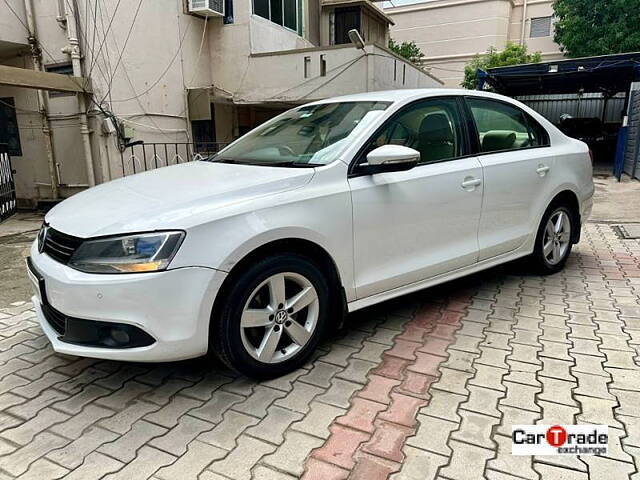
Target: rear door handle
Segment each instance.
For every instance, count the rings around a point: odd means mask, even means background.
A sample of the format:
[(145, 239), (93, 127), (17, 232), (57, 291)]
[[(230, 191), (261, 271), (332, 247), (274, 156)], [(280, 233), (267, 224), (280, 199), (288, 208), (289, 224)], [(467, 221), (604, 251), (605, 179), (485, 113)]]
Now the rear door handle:
[(462, 188), (466, 190), (470, 189), (474, 189), (482, 184), (482, 180), (468, 177), (461, 184)]
[(540, 176), (544, 176), (550, 171), (550, 167), (545, 165), (541, 165), (543, 164), (539, 165), (536, 171)]

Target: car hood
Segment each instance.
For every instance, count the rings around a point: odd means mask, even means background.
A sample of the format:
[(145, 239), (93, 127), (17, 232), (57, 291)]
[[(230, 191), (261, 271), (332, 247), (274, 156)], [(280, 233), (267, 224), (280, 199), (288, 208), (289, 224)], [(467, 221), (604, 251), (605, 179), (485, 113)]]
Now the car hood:
[(58, 231), (83, 238), (115, 234), (177, 228), (188, 228), (196, 215), (201, 219), (204, 210), (214, 218), (223, 207), (298, 188), (309, 182), (314, 173), (314, 168), (293, 168), (238, 165), (196, 161), (188, 163), (154, 170), (109, 182), (77, 194), (56, 206), (46, 216), (45, 221)]

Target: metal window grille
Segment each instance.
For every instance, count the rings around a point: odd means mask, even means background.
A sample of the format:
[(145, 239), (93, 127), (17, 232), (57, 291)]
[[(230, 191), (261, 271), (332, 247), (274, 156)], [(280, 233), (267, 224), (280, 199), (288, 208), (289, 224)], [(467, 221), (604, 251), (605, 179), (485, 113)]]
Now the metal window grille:
[(531, 19), (531, 25), (530, 38), (547, 37), (551, 35), (552, 17), (540, 17)]

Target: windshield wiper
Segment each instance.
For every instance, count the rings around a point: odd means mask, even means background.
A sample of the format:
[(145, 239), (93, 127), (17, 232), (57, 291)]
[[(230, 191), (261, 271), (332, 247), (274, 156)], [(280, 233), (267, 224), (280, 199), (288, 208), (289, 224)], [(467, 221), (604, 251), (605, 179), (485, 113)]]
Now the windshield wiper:
[(218, 163), (233, 164), (254, 166), (277, 167), (286, 167), (307, 168), (319, 166), (313, 164), (291, 161), (262, 162), (256, 161), (243, 161), (235, 159), (226, 158), (222, 158), (218, 159), (214, 157), (206, 160), (214, 163)]
[[(255, 163), (255, 165), (265, 166), (280, 167), (295, 167), (304, 168), (315, 167), (319, 165), (317, 165), (306, 163), (294, 161), (281, 161), (277, 162), (265, 162)], [(254, 165), (254, 162), (249, 164)]]

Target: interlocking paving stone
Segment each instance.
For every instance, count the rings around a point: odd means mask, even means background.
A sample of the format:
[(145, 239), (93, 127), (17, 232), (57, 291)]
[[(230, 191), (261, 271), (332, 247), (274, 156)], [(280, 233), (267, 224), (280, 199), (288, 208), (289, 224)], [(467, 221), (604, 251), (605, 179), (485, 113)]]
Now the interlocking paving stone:
[(167, 429), (158, 425), (141, 420), (134, 423), (130, 430), (113, 442), (107, 443), (102, 446), (97, 450), (125, 463), (131, 462), (136, 456), (137, 450), (154, 438), (165, 434)]
[(68, 470), (44, 458), (40, 458), (30, 465), (27, 471), (18, 478), (21, 480), (38, 480), (42, 479), (53, 480), (64, 477), (68, 478), (67, 474)]
[(251, 470), (256, 463), (265, 455), (276, 450), (275, 446), (254, 438), (242, 434), (238, 441), (238, 446), (222, 460), (216, 461), (209, 465), (208, 470), (236, 480), (247, 480), (251, 478)]
[[(257, 424), (260, 420), (252, 416), (233, 411), (229, 411), (224, 414), (223, 420), (218, 424), (213, 429), (198, 436), (198, 440), (214, 445), (227, 450), (231, 450), (237, 446), (237, 438), (248, 428)], [(268, 414), (263, 422), (270, 416)]]
[(3, 469), (13, 475), (18, 476), (26, 472), (31, 463), (46, 455), (51, 450), (62, 447), (70, 441), (47, 432), (42, 432), (27, 444), (22, 446), (3, 458), (1, 464)]
[(293, 382), (293, 389), (286, 394), (286, 395), (274, 402), (274, 405), (289, 409), (304, 414), (309, 411), (309, 406), (312, 400), (325, 391), (325, 389), (312, 385), (307, 384), (300, 381)]
[(98, 480), (107, 474), (116, 472), (124, 467), (124, 464), (112, 458), (97, 452), (91, 452), (86, 458), (83, 464), (63, 478), (73, 480)]
[[(282, 378), (261, 382), (240, 377), (218, 366), (199, 361), (151, 366), (55, 355), (39, 329), (30, 303), (0, 308), (0, 478), (23, 474), (28, 478), (132, 478), (224, 480), (228, 479), (325, 480), (429, 479), (486, 478), (490, 480), (538, 479), (625, 478), (640, 480), (640, 412), (640, 241), (620, 241), (607, 225), (588, 224), (563, 273), (543, 278), (517, 271), (520, 266), (481, 274), (352, 314), (346, 330), (326, 341), (303, 367)], [(510, 456), (511, 424), (604, 423), (610, 426), (611, 443), (607, 457), (534, 457)]]
[(175, 457), (152, 447), (144, 446), (137, 452), (136, 458), (131, 462), (124, 466), (121, 470), (103, 477), (106, 480), (128, 480), (140, 478), (148, 478), (157, 470), (162, 467), (170, 464), (175, 461)]
[[(47, 458), (51, 459), (58, 464), (62, 465), (69, 469), (73, 469), (81, 465), (89, 454), (103, 444), (111, 442), (117, 439), (118, 435), (111, 431), (95, 426), (87, 429), (84, 433), (81, 438), (75, 440), (62, 448), (53, 450), (47, 454)], [(131, 455), (136, 455), (134, 450)]]
[(293, 431), (286, 434), (286, 438), (284, 442), (275, 453), (264, 457), (261, 462), (278, 470), (286, 472), (297, 477), (301, 476), (304, 470), (304, 461), (313, 449), (317, 448), (323, 444), (323, 440), (300, 432)]
[(321, 438), (326, 439), (330, 436), (329, 426), (339, 417), (346, 413), (345, 409), (318, 402), (312, 402), (310, 405), (310, 412), (300, 421), (293, 423), (291, 427), (292, 430), (300, 431)]
[(169, 466), (161, 468), (155, 475), (158, 479), (169, 480), (179, 479), (182, 480), (196, 480), (202, 471), (213, 461), (223, 458), (228, 453), (224, 450), (196, 440), (188, 444), (188, 451), (184, 454), (175, 462)]
[(284, 440), (284, 433), (293, 422), (300, 420), (303, 416), (301, 413), (292, 411), (275, 405), (269, 408), (268, 413), (257, 425), (246, 430), (247, 435), (264, 440), (270, 443), (280, 445)]

